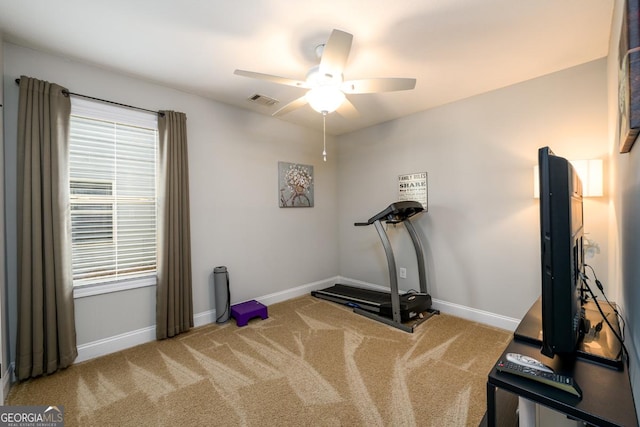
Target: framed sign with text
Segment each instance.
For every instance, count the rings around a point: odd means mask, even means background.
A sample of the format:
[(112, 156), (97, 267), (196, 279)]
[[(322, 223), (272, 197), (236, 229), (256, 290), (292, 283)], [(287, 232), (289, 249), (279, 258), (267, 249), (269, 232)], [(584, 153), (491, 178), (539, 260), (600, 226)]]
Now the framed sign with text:
[(425, 211), (428, 211), (428, 195), (427, 176), (427, 172), (421, 172), (417, 173), (399, 175), (398, 180), (398, 201), (416, 201), (422, 204)]

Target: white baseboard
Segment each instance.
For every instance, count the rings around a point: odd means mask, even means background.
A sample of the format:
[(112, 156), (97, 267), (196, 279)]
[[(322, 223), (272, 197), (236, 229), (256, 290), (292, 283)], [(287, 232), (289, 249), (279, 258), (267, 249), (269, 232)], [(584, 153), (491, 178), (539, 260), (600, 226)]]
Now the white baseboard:
[(77, 346), (78, 352), (78, 356), (74, 362), (77, 363), (119, 351), (152, 341), (156, 339), (156, 330), (155, 325), (106, 338)]
[[(515, 331), (521, 320), (465, 306), (436, 299), (432, 299), (432, 307), (444, 313), (491, 326), (511, 331)], [(345, 284), (359, 286), (376, 290), (389, 291), (388, 287), (382, 286), (340, 276), (338, 279), (339, 282)]]
[(216, 309), (211, 309), (213, 310), (208, 310), (200, 313), (194, 314), (194, 327), (202, 326), (210, 323), (214, 323), (216, 319)]
[(514, 332), (521, 320), (493, 313), (468, 307), (436, 299), (432, 299), (433, 308), (439, 310), (444, 313), (491, 326)]
[(266, 306), (284, 301), (304, 295), (310, 294), (311, 291), (324, 288), (332, 285), (340, 279), (339, 275), (331, 278), (307, 284), (294, 288), (283, 291), (270, 294), (255, 299)]
[[(78, 345), (78, 355), (76, 363), (122, 350), (156, 340), (156, 332), (155, 325), (148, 327), (84, 344)], [(496, 327), (512, 331), (517, 327), (519, 320), (449, 302), (433, 299), (433, 308), (437, 309), (444, 313)], [(282, 291), (253, 298), (266, 306), (308, 294), (313, 290), (320, 289), (330, 286), (335, 283), (349, 284), (379, 290), (388, 290), (388, 288), (373, 284), (339, 276), (303, 285)], [(215, 322), (216, 316), (216, 310), (208, 310), (194, 315), (194, 326), (198, 327)], [(244, 301), (232, 302), (236, 304)]]
[[(84, 344), (78, 345), (78, 356), (74, 362), (77, 363), (119, 351), (142, 344), (156, 340), (156, 327), (154, 325), (149, 327), (144, 328), (110, 337)], [(303, 285), (283, 291), (265, 295), (254, 299), (267, 306), (273, 304), (308, 294), (313, 290), (320, 289), (324, 287), (331, 286), (338, 278), (338, 276), (331, 278)], [(204, 312), (194, 314), (194, 326), (197, 327), (216, 322), (216, 310), (208, 310)], [(240, 303), (245, 301), (239, 301), (232, 304)]]

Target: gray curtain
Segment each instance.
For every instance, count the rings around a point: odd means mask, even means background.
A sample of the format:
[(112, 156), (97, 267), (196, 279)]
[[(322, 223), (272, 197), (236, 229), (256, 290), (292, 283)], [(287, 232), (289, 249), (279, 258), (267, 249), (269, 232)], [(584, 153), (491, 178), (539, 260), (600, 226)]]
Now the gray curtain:
[(164, 111), (158, 119), (159, 143), (158, 228), (157, 293), (156, 315), (157, 339), (172, 337), (190, 329), (193, 325), (192, 283), (191, 258), (189, 192), (186, 117), (184, 113)]
[(16, 349), (16, 374), (19, 380), (52, 373), (71, 364), (77, 356), (70, 243), (71, 234), (68, 177), (68, 144), (70, 109), (71, 105), (61, 86), (23, 76), (20, 79), (18, 125), (17, 228), (18, 264), (18, 329)]

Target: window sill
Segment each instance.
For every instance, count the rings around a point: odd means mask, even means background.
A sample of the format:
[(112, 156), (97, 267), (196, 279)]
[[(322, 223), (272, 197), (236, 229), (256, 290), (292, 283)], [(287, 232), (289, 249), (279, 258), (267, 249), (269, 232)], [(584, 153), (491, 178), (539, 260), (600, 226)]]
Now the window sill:
[(74, 287), (73, 294), (74, 299), (93, 296), (110, 293), (152, 286), (156, 286), (157, 281), (155, 275), (144, 277), (112, 282), (108, 282)]

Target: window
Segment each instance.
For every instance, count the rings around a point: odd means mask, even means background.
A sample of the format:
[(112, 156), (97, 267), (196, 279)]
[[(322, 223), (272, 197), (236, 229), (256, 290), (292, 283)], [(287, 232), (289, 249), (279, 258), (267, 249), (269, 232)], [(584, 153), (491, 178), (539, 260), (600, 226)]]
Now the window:
[(113, 182), (85, 179), (70, 179), (70, 195), (72, 202), (71, 209), (72, 231), (72, 243), (76, 245), (99, 243), (113, 243)]
[(156, 258), (156, 174), (157, 152), (157, 118), (154, 114), (141, 112), (96, 102), (73, 98), (70, 125), (70, 209), (72, 233), (72, 267), (74, 286), (121, 283), (133, 279), (151, 276), (155, 284)]

